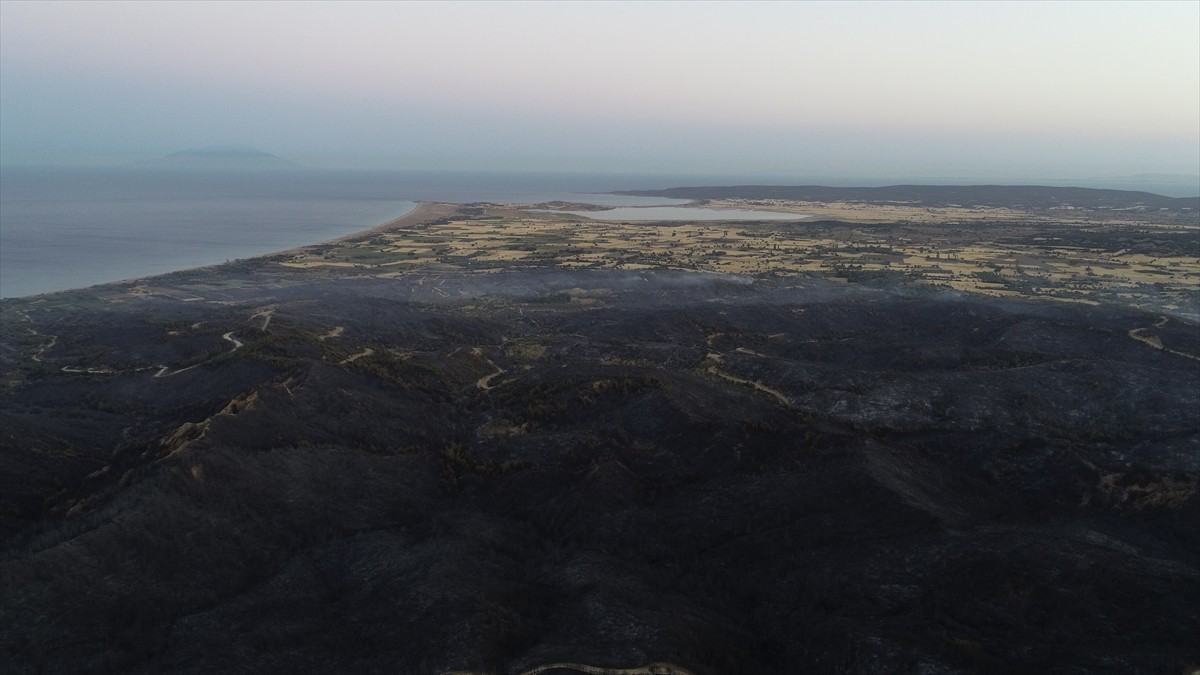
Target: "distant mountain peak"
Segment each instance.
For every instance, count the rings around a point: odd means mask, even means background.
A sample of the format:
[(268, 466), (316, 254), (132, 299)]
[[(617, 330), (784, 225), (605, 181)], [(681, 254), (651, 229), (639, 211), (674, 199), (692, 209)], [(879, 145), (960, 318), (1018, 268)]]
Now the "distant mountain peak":
[(301, 165), (272, 154), (247, 146), (208, 146), (176, 152), (159, 158), (138, 162), (143, 166), (171, 168), (229, 169), (276, 169), (301, 168)]

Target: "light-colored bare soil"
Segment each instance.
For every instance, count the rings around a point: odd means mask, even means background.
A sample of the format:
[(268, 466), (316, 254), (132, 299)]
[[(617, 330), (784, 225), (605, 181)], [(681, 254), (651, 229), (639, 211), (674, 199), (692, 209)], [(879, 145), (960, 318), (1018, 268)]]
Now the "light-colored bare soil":
[(1161, 340), (1157, 335), (1147, 334), (1148, 328), (1137, 328), (1129, 331), (1128, 335), (1132, 338), (1159, 350), (1163, 350), (1164, 346)]
[(332, 240), (330, 242), (351, 241), (383, 233), (396, 229), (421, 224), (435, 219), (453, 215), (458, 208), (456, 204), (433, 202), (419, 202), (415, 208), (405, 215), (382, 224), (368, 230), (358, 232)]
[[(1153, 329), (1150, 327), (1143, 327), (1130, 330), (1128, 336), (1153, 348), (1182, 357), (1200, 361), (1200, 356), (1195, 355), (1172, 349), (1166, 348), (1160, 337), (1148, 332)], [(1160, 317), (1152, 328), (1160, 328), (1165, 326), (1168, 321), (1168, 317)]]
[(32, 355), (32, 359), (37, 362), (42, 362), (42, 354), (53, 347), (57, 344), (57, 336), (51, 336), (50, 342), (38, 348), (38, 350)]
[(485, 391), (493, 388), (491, 381), (498, 376), (503, 375), (506, 371), (498, 366), (489, 358), (483, 355), (482, 350), (477, 347), (471, 350), (473, 355), (483, 357), (487, 362), (495, 371), (478, 379), (476, 383), (478, 388)]
[(61, 367), (62, 372), (81, 374), (113, 374), (118, 372), (112, 369), (97, 367), (90, 367), (86, 368), (69, 366)]
[(345, 365), (353, 362), (357, 360), (374, 354), (374, 349), (367, 347), (362, 351), (349, 356), (338, 364), (341, 365)]
[[(517, 675), (538, 675), (545, 672), (558, 669), (572, 670), (589, 675), (695, 675), (692, 671), (673, 664), (662, 662), (651, 663), (644, 666), (627, 669), (600, 667), (571, 662), (558, 662), (539, 666), (523, 671)], [(487, 671), (449, 671), (442, 675), (495, 675)]]
[(238, 349), (245, 345), (244, 343), (233, 336), (235, 331), (231, 331), (222, 335), (223, 339), (232, 343), (233, 347), (230, 351), (230, 353), (234, 352)]
[[(759, 391), (769, 395), (773, 397), (785, 406), (791, 407), (791, 403), (785, 394), (764, 384), (760, 381), (743, 378), (729, 374), (720, 370), (717, 365), (712, 365), (707, 368), (707, 372), (720, 378), (740, 384), (748, 385)], [(709, 359), (719, 363), (721, 360), (718, 355), (710, 354)]]
[(755, 356), (763, 358), (771, 358), (769, 355), (759, 352), (743, 347), (737, 347), (735, 351), (741, 353)]
[(264, 319), (260, 330), (267, 331), (275, 310), (275, 307), (269, 307), (257, 312), (249, 317), (252, 319), (261, 317)]
[(154, 374), (153, 378), (160, 378), (178, 375), (179, 374), (190, 370), (199, 366), (201, 364), (195, 364), (195, 365), (173, 371), (167, 366), (160, 366), (158, 371)]

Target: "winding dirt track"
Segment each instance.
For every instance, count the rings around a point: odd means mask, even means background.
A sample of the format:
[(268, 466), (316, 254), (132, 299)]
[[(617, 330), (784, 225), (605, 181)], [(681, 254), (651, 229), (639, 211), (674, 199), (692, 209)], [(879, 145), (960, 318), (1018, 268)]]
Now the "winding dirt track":
[[(537, 675), (551, 670), (560, 669), (573, 670), (590, 675), (695, 675), (692, 671), (673, 664), (662, 662), (655, 662), (639, 667), (624, 669), (599, 667), (571, 662), (558, 662), (538, 666), (520, 673), (517, 675)], [(485, 671), (449, 671), (442, 675), (495, 675)]]
[(114, 370), (106, 368), (83, 368), (66, 366), (59, 369), (63, 372), (79, 374), (114, 374), (118, 372)]
[[(159, 366), (159, 370), (152, 376), (158, 378), (173, 376), (190, 370), (198, 367), (203, 364), (195, 364), (172, 372), (168, 366)], [(245, 344), (243, 342), (234, 337), (234, 331), (230, 331), (222, 335), (223, 339), (234, 345), (228, 353), (235, 352)]]
[(335, 338), (343, 334), (345, 329), (344, 326), (337, 326), (324, 335), (318, 337), (318, 341), (324, 341), (328, 339)]
[(158, 371), (154, 374), (153, 378), (159, 378), (177, 375), (197, 367), (199, 364), (173, 371), (170, 370), (168, 366), (160, 366)]
[(224, 340), (231, 342), (234, 346), (230, 351), (231, 354), (236, 351), (244, 345), (244, 343), (233, 336), (234, 330), (226, 333), (222, 336)]
[(791, 403), (785, 395), (779, 391), (771, 388), (758, 381), (754, 381), (738, 377), (722, 372), (716, 366), (712, 366), (706, 371), (719, 377), (736, 383), (749, 385), (757, 390), (775, 397), (779, 402), (785, 406), (790, 407)]
[(495, 371), (478, 379), (476, 384), (479, 389), (484, 390), (489, 390), (494, 387), (490, 383), (493, 379), (507, 372), (498, 366), (490, 358), (483, 356), (481, 348), (473, 348), (472, 353), (477, 356), (482, 356)]
[(1153, 348), (1176, 355), (1195, 360), (1200, 361), (1200, 357), (1188, 353), (1166, 348), (1159, 336), (1146, 333), (1153, 328), (1160, 328), (1166, 325), (1169, 319), (1165, 316), (1161, 316), (1157, 322), (1151, 327), (1136, 328), (1128, 331), (1128, 336)]
[(351, 363), (361, 358), (374, 354), (374, 349), (367, 347), (362, 351), (349, 356), (338, 364), (343, 365)]
[[(716, 364), (707, 368), (707, 372), (718, 377), (740, 384), (749, 385), (757, 390), (772, 396), (786, 407), (791, 407), (791, 403), (785, 394), (766, 385), (759, 381), (742, 378), (721, 371)], [(723, 361), (723, 357), (716, 353), (709, 353), (706, 358), (719, 364)], [(765, 355), (747, 349), (737, 348), (739, 352), (765, 357)]]
[[(195, 364), (188, 367), (172, 371), (169, 366), (162, 365), (120, 370), (103, 367), (90, 367), (66, 366), (61, 367), (60, 371), (73, 374), (106, 375), (130, 373), (158, 369), (151, 377), (158, 378), (173, 376), (190, 370), (202, 364)], [(30, 356), (34, 362), (44, 363), (43, 354), (57, 344), (57, 336), (51, 334), (49, 342), (41, 346)], [(261, 329), (265, 331), (269, 326), (274, 310), (272, 306), (251, 316), (251, 318), (263, 317), (263, 324)], [(244, 346), (243, 342), (234, 336), (235, 331), (230, 331), (222, 335), (223, 339), (234, 345), (228, 353), (232, 353)], [(353, 356), (350, 361), (361, 356), (369, 355), (373, 350), (368, 349), (366, 353)], [(205, 322), (197, 322), (191, 326), (193, 330), (198, 328)], [(335, 335), (341, 333), (341, 327), (337, 327)], [(36, 330), (30, 329), (33, 335), (40, 335)], [(22, 316), (29, 322), (29, 317), (22, 312)]]
[(57, 341), (57, 336), (51, 336), (50, 342), (45, 345), (40, 347), (37, 352), (32, 355), (32, 359), (37, 362), (43, 362), (41, 357), (44, 352), (56, 345)]

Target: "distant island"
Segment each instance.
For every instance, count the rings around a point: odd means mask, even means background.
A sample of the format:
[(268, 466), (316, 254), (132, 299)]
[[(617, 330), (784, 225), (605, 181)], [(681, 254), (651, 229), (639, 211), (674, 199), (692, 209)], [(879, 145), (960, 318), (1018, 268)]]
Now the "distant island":
[(163, 168), (202, 169), (298, 169), (304, 166), (270, 153), (244, 146), (213, 146), (172, 153), (162, 157), (137, 162), (137, 166)]

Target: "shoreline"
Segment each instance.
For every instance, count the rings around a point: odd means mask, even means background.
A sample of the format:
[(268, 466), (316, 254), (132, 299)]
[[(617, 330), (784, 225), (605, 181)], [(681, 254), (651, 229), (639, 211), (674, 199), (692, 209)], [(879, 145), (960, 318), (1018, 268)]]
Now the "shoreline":
[(408, 212), (403, 215), (374, 226), (329, 239), (224, 262), (172, 270), (152, 275), (130, 277), (83, 286), (18, 296), (0, 297), (0, 304), (12, 301), (36, 301), (36, 299), (63, 293), (72, 293), (110, 286), (127, 285), (169, 275), (207, 270), (217, 270), (225, 266), (250, 263), (257, 261), (265, 263), (271, 258), (283, 255), (295, 254), (317, 246), (349, 241), (398, 228), (416, 225), (454, 213), (460, 205), (448, 202), (417, 201), (415, 206)]
[(418, 225), (427, 221), (453, 214), (462, 205), (449, 202), (417, 201), (415, 206), (406, 214), (374, 226), (329, 239), (275, 251), (240, 260), (244, 262), (287, 254), (292, 255), (314, 247), (351, 241), (377, 234), (384, 233), (397, 228)]
[[(328, 240), (284, 250), (287, 251), (331, 243), (341, 242), (374, 234), (386, 232), (396, 228), (417, 225), (431, 219), (452, 215), (461, 205), (451, 202), (417, 201), (413, 209), (401, 216), (375, 226)], [(285, 251), (281, 251), (266, 255), (275, 255)]]

